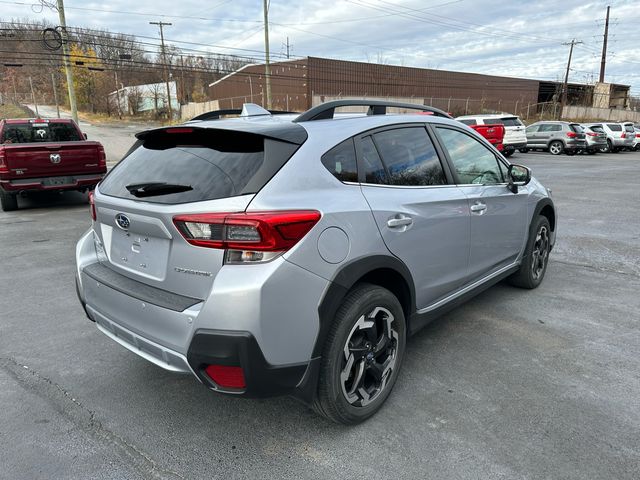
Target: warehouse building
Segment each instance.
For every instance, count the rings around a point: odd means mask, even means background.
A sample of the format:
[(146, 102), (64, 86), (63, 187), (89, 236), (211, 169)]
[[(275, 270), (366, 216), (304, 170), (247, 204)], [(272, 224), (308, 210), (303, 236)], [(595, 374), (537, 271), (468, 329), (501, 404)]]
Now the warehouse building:
[[(530, 110), (539, 108), (539, 104), (557, 101), (561, 90), (561, 83), (555, 82), (400, 66), (338, 60), (313, 57), (304, 58), (271, 64), (271, 96), (273, 109), (292, 111), (303, 111), (325, 101), (341, 98), (376, 98), (432, 105), (457, 115), (483, 111), (507, 111), (527, 116)], [(209, 97), (216, 102), (219, 109), (238, 108), (244, 103), (249, 102), (266, 105), (265, 65), (261, 64), (247, 65), (209, 85)], [(628, 86), (603, 84), (594, 96), (594, 86), (570, 83), (568, 91), (569, 103), (608, 105), (612, 108), (627, 108)], [(607, 99), (603, 91), (613, 92)]]

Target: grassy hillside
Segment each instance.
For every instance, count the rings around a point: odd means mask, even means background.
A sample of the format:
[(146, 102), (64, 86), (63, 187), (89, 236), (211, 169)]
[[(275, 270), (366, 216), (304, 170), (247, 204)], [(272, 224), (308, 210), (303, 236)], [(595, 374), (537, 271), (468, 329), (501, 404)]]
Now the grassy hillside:
[(30, 110), (25, 107), (13, 104), (0, 104), (0, 118), (27, 118), (35, 116)]

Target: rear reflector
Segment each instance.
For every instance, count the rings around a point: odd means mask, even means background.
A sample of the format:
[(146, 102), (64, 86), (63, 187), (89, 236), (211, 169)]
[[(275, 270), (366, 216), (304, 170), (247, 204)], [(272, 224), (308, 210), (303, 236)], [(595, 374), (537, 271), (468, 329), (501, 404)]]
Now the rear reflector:
[(9, 173), (9, 170), (7, 165), (5, 162), (5, 158), (4, 153), (0, 153), (0, 173)]
[(205, 368), (206, 374), (219, 386), (225, 388), (242, 389), (246, 387), (244, 375), (243, 371), (241, 367), (217, 365), (210, 365)]

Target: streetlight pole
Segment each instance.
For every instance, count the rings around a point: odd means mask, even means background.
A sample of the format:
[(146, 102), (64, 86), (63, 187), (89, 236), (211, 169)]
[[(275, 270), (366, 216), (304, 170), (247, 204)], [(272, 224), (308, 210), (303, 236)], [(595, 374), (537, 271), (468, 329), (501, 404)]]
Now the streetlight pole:
[(57, 7), (61, 29), (62, 46), (63, 54), (63, 60), (67, 81), (69, 101), (73, 120), (78, 124), (78, 117), (76, 99), (73, 72), (70, 61), (69, 54), (68, 37), (66, 29), (66, 23), (63, 0), (57, 0)]
[(169, 23), (160, 21), (158, 22), (149, 22), (149, 24), (155, 25), (159, 26), (161, 41), (161, 49), (163, 60), (165, 72), (165, 79), (167, 95), (168, 103), (169, 116), (170, 122), (173, 118), (173, 113), (171, 103), (171, 98), (169, 84), (169, 74), (167, 73), (168, 65), (165, 46), (163, 32), (163, 26), (171, 26), (173, 23)]

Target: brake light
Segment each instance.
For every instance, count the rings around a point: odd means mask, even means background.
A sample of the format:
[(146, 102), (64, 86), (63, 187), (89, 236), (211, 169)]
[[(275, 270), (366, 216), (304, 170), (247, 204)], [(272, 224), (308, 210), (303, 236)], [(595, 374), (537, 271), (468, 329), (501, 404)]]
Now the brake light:
[(219, 386), (225, 388), (244, 389), (246, 385), (243, 371), (241, 367), (234, 366), (214, 365), (208, 365), (205, 369), (206, 374)]
[[(636, 138), (640, 138), (640, 133), (637, 133), (636, 136)], [(1, 160), (0, 163), (1, 165)]]
[(5, 157), (4, 152), (0, 152), (0, 173), (8, 174), (9, 172), (8, 166), (7, 165), (5, 161)]
[(586, 132), (587, 135), (593, 137), (595, 137), (599, 135), (596, 133), (590, 132)]
[(164, 130), (165, 133), (170, 134), (178, 134), (193, 133), (193, 128), (177, 127), (175, 128), (168, 128)]
[(94, 201), (94, 192), (90, 191), (88, 195), (90, 207), (90, 211), (91, 217), (93, 221), (96, 221), (97, 217), (95, 204)]
[(574, 138), (578, 135), (574, 132), (567, 132), (567, 134), (566, 134), (568, 138)]
[(103, 146), (102, 145), (98, 145), (99, 163), (99, 167), (106, 167), (106, 154)]
[(186, 241), (195, 246), (227, 250), (225, 258), (226, 263), (252, 263), (269, 261), (292, 247), (308, 233), (322, 216), (318, 211), (268, 211), (266, 212), (193, 214), (174, 216), (174, 224)]
[(623, 139), (626, 138), (626, 133), (623, 131), (621, 135), (622, 140)]

